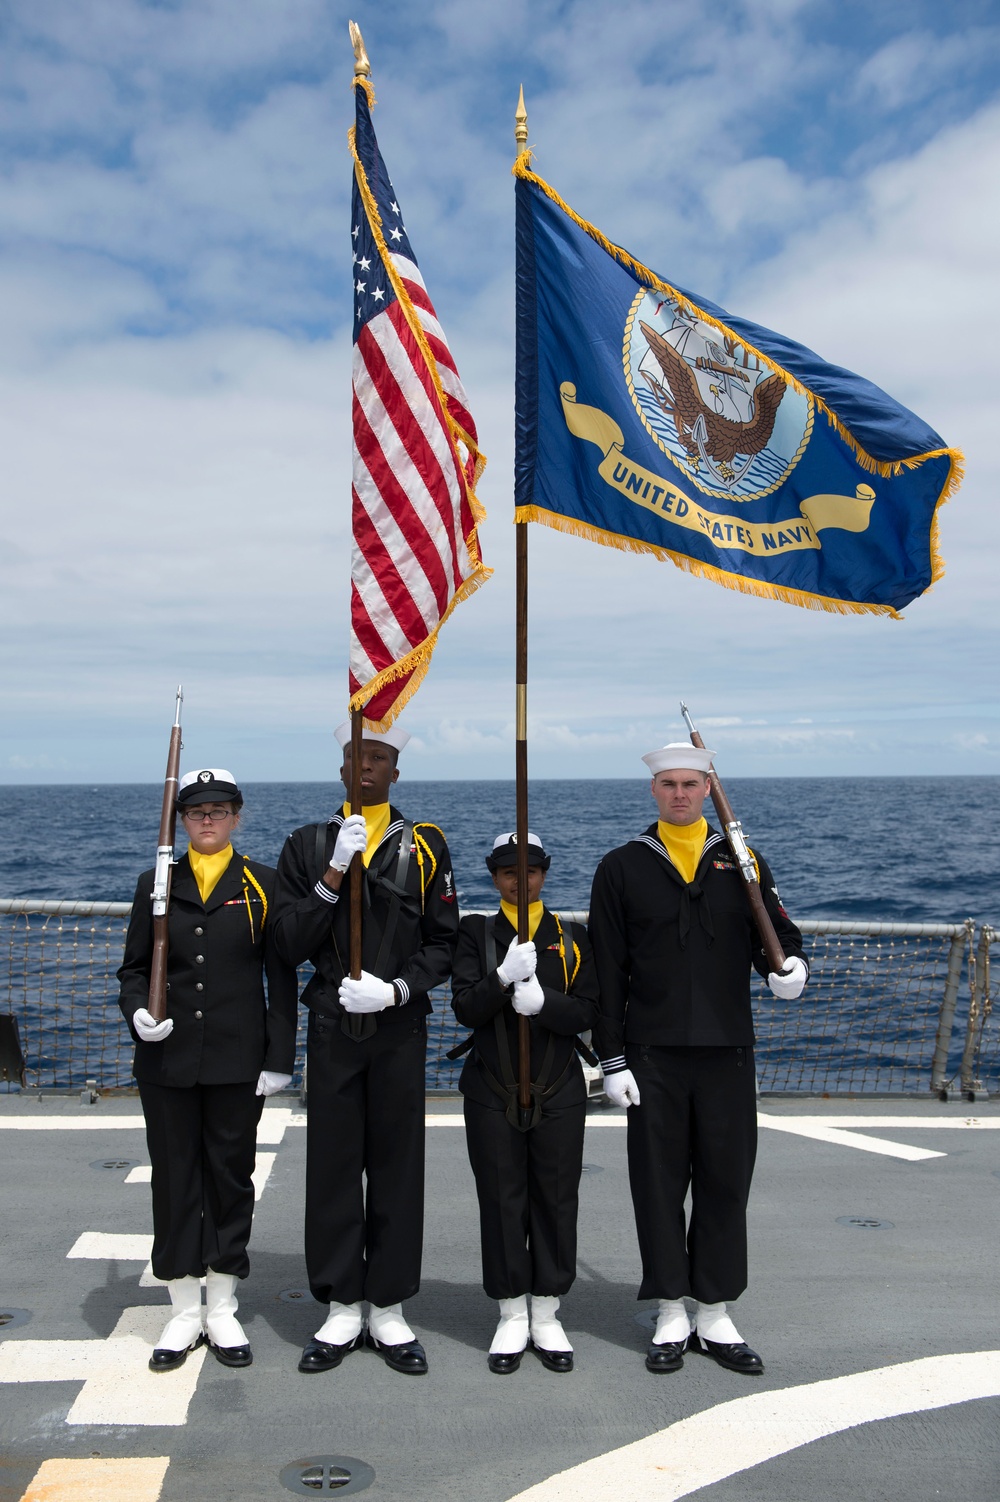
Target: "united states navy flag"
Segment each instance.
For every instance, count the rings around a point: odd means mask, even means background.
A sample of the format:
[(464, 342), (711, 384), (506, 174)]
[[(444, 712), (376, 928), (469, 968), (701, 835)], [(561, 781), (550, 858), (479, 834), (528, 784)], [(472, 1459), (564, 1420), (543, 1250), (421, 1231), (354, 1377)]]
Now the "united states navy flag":
[(912, 413), (862, 377), (827, 363), (809, 349), (662, 280), (572, 211), (530, 167), (527, 151), (517, 161), (517, 291), (516, 520), (541, 522), (615, 547), (651, 553), (731, 588), (813, 608), (896, 614), (944, 572), (937, 548), (937, 510), (960, 483), (962, 456)]

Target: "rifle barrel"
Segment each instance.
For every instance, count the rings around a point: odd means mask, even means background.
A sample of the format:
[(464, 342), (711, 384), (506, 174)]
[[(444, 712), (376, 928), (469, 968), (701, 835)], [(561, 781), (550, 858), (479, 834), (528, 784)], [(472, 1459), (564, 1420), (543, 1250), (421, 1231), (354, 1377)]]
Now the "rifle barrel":
[(168, 942), (168, 913), (176, 823), (176, 807), (182, 734), (180, 720), (183, 697), (182, 688), (178, 685), (175, 708), (175, 718), (170, 734), (152, 895), (153, 947), (150, 975), (148, 1010), (156, 1021), (162, 1021), (166, 1014), (166, 1002)]
[[(714, 767), (709, 772), (711, 796), (731, 849), (739, 867), (748, 899), (767, 959), (772, 971), (781, 972), (786, 962), (786, 957), (765, 906), (753, 858), (747, 846), (741, 823), (736, 816)], [(682, 701), (680, 707), (693, 745), (700, 749), (705, 749), (704, 742), (693, 721), (686, 704)]]

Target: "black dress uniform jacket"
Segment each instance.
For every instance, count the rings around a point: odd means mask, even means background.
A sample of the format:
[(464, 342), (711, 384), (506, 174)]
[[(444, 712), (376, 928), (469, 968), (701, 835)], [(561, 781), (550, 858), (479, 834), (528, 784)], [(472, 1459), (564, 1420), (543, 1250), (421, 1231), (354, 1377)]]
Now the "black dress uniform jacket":
[[(407, 991), (406, 1004), (374, 1014), (378, 1028), (408, 1025), (408, 1019), (431, 1012), (428, 990), (444, 981), (450, 972), (459, 919), (451, 861), (443, 835), (432, 824), (415, 824), (396, 919), (388, 949), (382, 946), (393, 902), (404, 817), (391, 806), (389, 827), (363, 875), (363, 969), (388, 981), (401, 980)], [(287, 961), (296, 965), (311, 959), (316, 971), (301, 997), (310, 1010), (324, 1017), (341, 1018), (345, 1015), (338, 998), (339, 984), (349, 972), (349, 925), (351, 872), (345, 877), (335, 906), (313, 890), (328, 865), (344, 816), (339, 812), (325, 825), (308, 824), (290, 834), (279, 859), (275, 923), (276, 940)], [(317, 831), (322, 853), (317, 859)]]
[[(563, 923), (566, 970), (560, 954), (560, 937), (555, 916), (546, 908), (534, 937), (537, 954), (536, 974), (545, 996), (542, 1011), (528, 1019), (531, 1036), (531, 1076), (537, 1082), (550, 1040), (555, 1044), (546, 1083), (549, 1087), (566, 1077), (550, 1099), (560, 1107), (586, 1100), (586, 1091), (575, 1047), (575, 1036), (593, 1027), (597, 1014), (597, 979), (590, 943), (578, 925)], [(502, 1111), (506, 1104), (487, 1082), (480, 1063), (499, 1081), (501, 1073), (494, 1018), (501, 1013), (516, 1074), (518, 1050), (518, 1016), (512, 1005), (513, 989), (505, 989), (487, 962), (485, 942), (486, 916), (472, 913), (461, 921), (452, 977), (452, 1005), (459, 1022), (475, 1030), (475, 1042), (462, 1073), (459, 1087), (464, 1096)], [(496, 963), (501, 963), (516, 932), (502, 911), (495, 917)]]
[(151, 900), (154, 870), (146, 871), (139, 877), (126, 939), (123, 963), (117, 973), (121, 986), (119, 1004), (136, 1040), (133, 1073), (138, 1080), (174, 1087), (255, 1081), (262, 1069), (290, 1075), (294, 1065), (298, 983), (294, 969), (276, 950), (273, 905), (275, 870), (235, 853), (204, 904), (186, 853), (173, 870), (168, 918), (167, 1014), (175, 1025), (164, 1042), (146, 1043), (138, 1039), (131, 1021), (136, 1010), (147, 1007), (153, 936)]
[[(753, 1046), (754, 1038), (749, 979), (751, 963), (764, 978), (770, 971), (752, 916), (739, 869), (724, 837), (710, 826), (693, 882), (689, 886), (671, 861), (654, 824), (643, 835), (603, 857), (594, 877), (590, 910), (590, 928), (600, 989), (600, 1019), (594, 1031), (595, 1048), (602, 1060), (618, 1059), (627, 1043), (678, 1047)], [(755, 853), (764, 903), (786, 955), (804, 958), (801, 933), (783, 909), (767, 863)]]

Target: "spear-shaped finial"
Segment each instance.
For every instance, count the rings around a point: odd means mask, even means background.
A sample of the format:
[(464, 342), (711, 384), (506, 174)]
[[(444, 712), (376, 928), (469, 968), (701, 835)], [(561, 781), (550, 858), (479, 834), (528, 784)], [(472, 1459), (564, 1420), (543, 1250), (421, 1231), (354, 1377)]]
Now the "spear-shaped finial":
[(528, 117), (524, 99), (523, 84), (520, 89), (518, 105), (515, 115), (515, 140), (517, 144), (517, 155), (519, 156), (527, 149), (528, 135)]
[(370, 79), (371, 67), (365, 48), (360, 28), (355, 21), (349, 20), (349, 33), (355, 56), (354, 75), (356, 79)]

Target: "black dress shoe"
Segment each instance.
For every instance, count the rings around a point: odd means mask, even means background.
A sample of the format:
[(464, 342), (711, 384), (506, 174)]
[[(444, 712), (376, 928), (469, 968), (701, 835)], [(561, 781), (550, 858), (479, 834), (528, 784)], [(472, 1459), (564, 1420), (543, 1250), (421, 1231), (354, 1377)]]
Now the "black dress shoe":
[(380, 1343), (369, 1331), (366, 1336), (366, 1346), (377, 1352), (392, 1369), (403, 1374), (414, 1375), (426, 1374), (429, 1368), (422, 1344), (417, 1340), (392, 1345)]
[(343, 1344), (330, 1344), (314, 1338), (309, 1341), (303, 1351), (298, 1364), (298, 1371), (305, 1373), (325, 1372), (339, 1366), (345, 1355), (359, 1348), (363, 1342), (363, 1337), (360, 1332), (355, 1338)]
[(519, 1368), (523, 1354), (523, 1350), (515, 1353), (498, 1353), (490, 1352), (488, 1356), (488, 1367), (491, 1372), (497, 1374), (506, 1374), (513, 1373)]
[(184, 1364), (189, 1351), (198, 1349), (207, 1339), (203, 1332), (191, 1345), (179, 1351), (162, 1348), (154, 1349), (148, 1363), (149, 1370), (156, 1372), (162, 1372), (174, 1370)]
[(689, 1348), (710, 1356), (720, 1365), (727, 1369), (746, 1375), (761, 1375), (765, 1369), (762, 1358), (745, 1343), (721, 1343), (712, 1341), (693, 1333), (690, 1339)]
[(683, 1365), (683, 1357), (687, 1342), (686, 1338), (679, 1341), (660, 1343), (651, 1342), (646, 1352), (645, 1365), (647, 1370), (653, 1373), (669, 1373), (679, 1370)]
[(569, 1351), (549, 1351), (533, 1343), (532, 1347), (546, 1369), (559, 1373), (567, 1373), (572, 1371), (574, 1363), (573, 1353)]
[(250, 1366), (253, 1360), (251, 1348), (248, 1343), (231, 1347), (222, 1347), (215, 1344), (209, 1339), (208, 1344), (216, 1359), (225, 1366), (237, 1368)]

